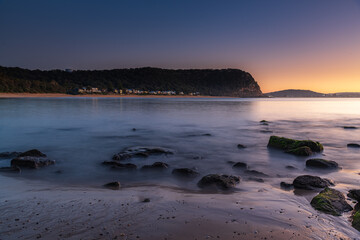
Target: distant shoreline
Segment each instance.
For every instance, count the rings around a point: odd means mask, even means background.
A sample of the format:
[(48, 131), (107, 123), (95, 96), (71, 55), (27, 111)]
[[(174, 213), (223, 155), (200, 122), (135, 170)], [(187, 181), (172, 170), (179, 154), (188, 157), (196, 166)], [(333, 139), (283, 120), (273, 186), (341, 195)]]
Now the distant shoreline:
[(0, 93), (0, 98), (83, 98), (88, 97), (109, 98), (236, 98), (238, 97), (220, 96), (200, 96), (180, 95), (139, 95), (131, 94), (127, 95), (111, 94), (104, 95), (100, 94), (75, 95), (59, 93)]

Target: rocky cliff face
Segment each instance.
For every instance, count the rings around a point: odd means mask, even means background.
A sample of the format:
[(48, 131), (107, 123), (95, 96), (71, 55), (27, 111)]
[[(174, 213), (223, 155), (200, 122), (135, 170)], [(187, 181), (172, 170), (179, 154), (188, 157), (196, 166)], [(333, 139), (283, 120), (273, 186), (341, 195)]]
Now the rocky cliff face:
[(146, 91), (172, 91), (188, 93), (198, 92), (202, 95), (219, 96), (250, 97), (257, 97), (262, 95), (260, 87), (250, 74), (244, 71), (236, 69), (202, 69), (174, 70), (153, 68), (120, 69), (96, 71), (68, 71), (54, 70), (50, 71), (30, 70), (18, 68), (9, 68), (0, 66), (0, 92), (12, 92), (65, 93), (74, 88), (87, 87), (94, 87), (111, 91), (115, 89), (134, 89)]

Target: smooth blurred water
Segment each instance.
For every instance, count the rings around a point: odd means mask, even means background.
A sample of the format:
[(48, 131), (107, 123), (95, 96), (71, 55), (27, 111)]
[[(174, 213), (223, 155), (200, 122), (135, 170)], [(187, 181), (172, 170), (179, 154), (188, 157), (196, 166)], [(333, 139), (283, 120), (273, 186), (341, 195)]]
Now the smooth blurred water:
[[(10, 174), (17, 178), (42, 180), (55, 184), (99, 186), (109, 181), (119, 180), (123, 185), (144, 184), (157, 184), (181, 187), (187, 189), (197, 189), (196, 183), (201, 176), (211, 173), (222, 173), (240, 175), (245, 182), (238, 187), (245, 190), (248, 176), (240, 170), (233, 169), (229, 161), (240, 161), (248, 163), (249, 168), (267, 173), (271, 178), (264, 178), (264, 186), (279, 187), (280, 181), (291, 181), (295, 177), (303, 173), (324, 176), (332, 179), (346, 187), (360, 184), (360, 150), (347, 148), (346, 144), (351, 142), (360, 143), (360, 129), (346, 130), (342, 126), (353, 126), (360, 127), (360, 99), (284, 99), (180, 98), (20, 98), (13, 99), (0, 99), (0, 152), (11, 151), (25, 151), (35, 147), (57, 161), (56, 165), (41, 169), (24, 171), (20, 174)], [(311, 139), (323, 143), (326, 151), (313, 157), (321, 157), (338, 162), (343, 169), (337, 172), (322, 172), (306, 169), (305, 164), (306, 157), (297, 157), (266, 148), (270, 135), (276, 135), (298, 139)], [(162, 161), (171, 165), (168, 170), (161, 172), (126, 171), (113, 170), (100, 164), (105, 160), (111, 160), (112, 155), (130, 146), (157, 146), (171, 148), (177, 152), (173, 155), (161, 155), (144, 158), (135, 158), (127, 162), (135, 163), (138, 167), (158, 161)], [(171, 173), (172, 169), (178, 167), (196, 168), (201, 174), (198, 178), (188, 181), (174, 177)], [(9, 166), (10, 159), (0, 160), (0, 166)], [(262, 118), (271, 122), (267, 127), (259, 123)], [(238, 149), (237, 144), (247, 145), (247, 149)], [(295, 166), (296, 170), (285, 169), (287, 165)]]

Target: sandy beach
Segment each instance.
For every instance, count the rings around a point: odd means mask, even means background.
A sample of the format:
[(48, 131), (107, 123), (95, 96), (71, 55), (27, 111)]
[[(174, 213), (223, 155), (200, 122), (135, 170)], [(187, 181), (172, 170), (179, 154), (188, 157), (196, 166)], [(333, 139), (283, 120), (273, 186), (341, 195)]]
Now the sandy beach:
[[(2, 189), (0, 197), (0, 239), (151, 239), (270, 239), (354, 239), (348, 236), (356, 236), (356, 230), (346, 227), (347, 216), (338, 218), (324, 214), (320, 214), (311, 208), (307, 202), (308, 197), (299, 196), (299, 202), (304, 202), (303, 206), (294, 201), (290, 201), (289, 193), (263, 189), (259, 186), (257, 191), (232, 194), (203, 194), (187, 192), (176, 188), (156, 186), (131, 186), (118, 190), (105, 189), (100, 186), (91, 188), (65, 187), (40, 183), (35, 181), (27, 182), (16, 179), (11, 179), (6, 176), (0, 176), (0, 188)], [(151, 202), (143, 202), (144, 198), (149, 198)]]
[(75, 95), (59, 93), (0, 93), (0, 98), (81, 98), (88, 97), (109, 98), (232, 98), (234, 97), (222, 96), (200, 96), (180, 95), (132, 95), (106, 94), (108, 95), (97, 94)]

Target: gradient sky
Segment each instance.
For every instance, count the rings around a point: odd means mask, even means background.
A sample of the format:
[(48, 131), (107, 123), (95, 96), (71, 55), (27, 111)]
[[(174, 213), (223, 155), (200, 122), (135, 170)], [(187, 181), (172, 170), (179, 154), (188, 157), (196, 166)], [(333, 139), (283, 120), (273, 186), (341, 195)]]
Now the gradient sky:
[(33, 69), (105, 69), (149, 66), (167, 68), (238, 68), (250, 72), (260, 85), (263, 92), (273, 91), (291, 88), (306, 89), (323, 92), (360, 91), (360, 0), (227, 0), (182, 1), (168, 0), (113, 0), (71, 0), (0, 0), (0, 66), (15, 66)]

